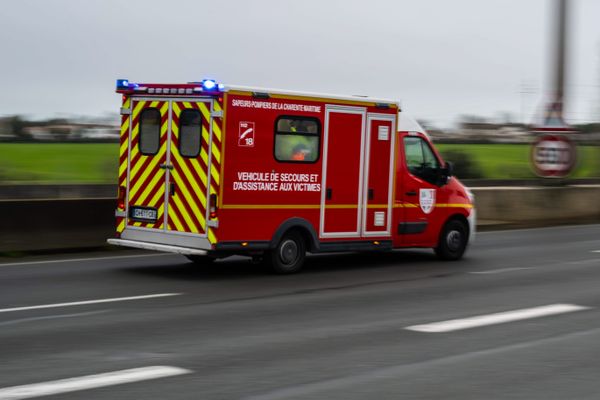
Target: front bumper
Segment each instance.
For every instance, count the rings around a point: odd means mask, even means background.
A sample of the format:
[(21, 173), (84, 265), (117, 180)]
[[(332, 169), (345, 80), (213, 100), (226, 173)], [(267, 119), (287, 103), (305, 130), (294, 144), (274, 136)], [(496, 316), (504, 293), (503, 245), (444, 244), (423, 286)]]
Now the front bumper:
[(476, 235), (476, 227), (477, 223), (476, 216), (476, 209), (472, 207), (469, 217), (467, 218), (469, 225), (469, 233), (470, 231), (469, 240), (469, 244), (473, 243), (474, 240)]

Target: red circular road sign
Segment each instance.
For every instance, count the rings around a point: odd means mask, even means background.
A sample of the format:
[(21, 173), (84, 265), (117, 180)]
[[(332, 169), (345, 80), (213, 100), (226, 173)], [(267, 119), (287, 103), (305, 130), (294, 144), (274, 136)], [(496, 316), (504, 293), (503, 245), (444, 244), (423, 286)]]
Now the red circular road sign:
[(575, 166), (576, 162), (576, 147), (571, 140), (564, 136), (553, 134), (545, 134), (536, 139), (531, 148), (531, 160), (534, 171), (538, 176), (547, 177), (560, 178), (569, 175)]

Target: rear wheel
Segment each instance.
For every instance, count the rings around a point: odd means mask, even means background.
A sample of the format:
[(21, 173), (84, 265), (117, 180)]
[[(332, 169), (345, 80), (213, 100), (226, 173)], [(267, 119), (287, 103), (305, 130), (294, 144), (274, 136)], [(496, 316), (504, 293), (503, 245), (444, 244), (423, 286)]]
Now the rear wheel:
[(441, 233), (438, 245), (434, 250), (438, 257), (444, 260), (457, 260), (461, 258), (465, 252), (468, 241), (468, 228), (466, 224), (459, 220), (452, 220), (447, 222)]
[(285, 234), (275, 249), (272, 250), (269, 255), (270, 266), (272, 271), (279, 274), (286, 274), (298, 272), (303, 266), (306, 254), (306, 247), (305, 242), (301, 234), (297, 231), (293, 231)]

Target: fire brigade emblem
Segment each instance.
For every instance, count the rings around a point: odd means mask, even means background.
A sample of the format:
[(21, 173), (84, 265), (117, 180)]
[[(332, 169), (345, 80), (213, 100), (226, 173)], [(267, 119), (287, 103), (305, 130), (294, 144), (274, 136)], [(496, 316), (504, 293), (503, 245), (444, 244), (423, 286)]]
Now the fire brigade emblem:
[(436, 189), (420, 189), (419, 196), (419, 201), (420, 207), (425, 214), (431, 213), (434, 208), (436, 199)]

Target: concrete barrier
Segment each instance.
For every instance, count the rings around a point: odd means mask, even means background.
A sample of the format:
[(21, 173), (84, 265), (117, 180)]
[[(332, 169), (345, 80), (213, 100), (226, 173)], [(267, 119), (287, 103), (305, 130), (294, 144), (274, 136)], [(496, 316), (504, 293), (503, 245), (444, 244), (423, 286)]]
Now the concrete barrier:
[(114, 212), (116, 203), (115, 199), (53, 199), (51, 200), (0, 200), (0, 211), (3, 219), (0, 225), (0, 252), (9, 252), (62, 249), (94, 247), (105, 246), (106, 238), (114, 236)]
[[(0, 209), (2, 216), (0, 227), (0, 252), (9, 252), (94, 247), (105, 246), (106, 239), (114, 236), (114, 212), (116, 201), (111, 198), (84, 199), (52, 199), (0, 200)], [(480, 228), (522, 227), (572, 223), (600, 222), (600, 185), (575, 185), (556, 187), (477, 187), (471, 188), (475, 194)]]
[(482, 224), (503, 224), (515, 226), (531, 226), (573, 223), (595, 222), (600, 221), (600, 185), (576, 185), (572, 186), (550, 187), (479, 187), (471, 188), (475, 194), (478, 216)]

